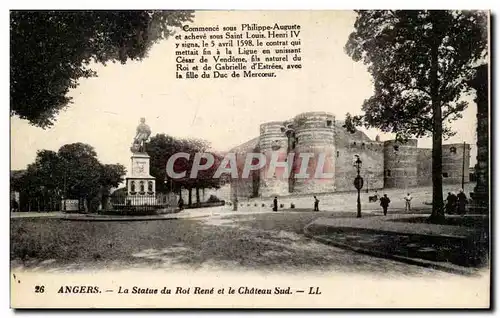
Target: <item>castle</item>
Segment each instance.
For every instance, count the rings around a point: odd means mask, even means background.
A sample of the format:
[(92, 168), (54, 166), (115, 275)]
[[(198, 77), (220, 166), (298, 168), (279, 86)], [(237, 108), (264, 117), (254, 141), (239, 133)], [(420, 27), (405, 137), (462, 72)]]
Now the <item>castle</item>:
[[(290, 166), (291, 176), (281, 178), (279, 173), (271, 177), (262, 175), (267, 169), (256, 171), (247, 179), (233, 179), (231, 183), (231, 197), (245, 198), (283, 196), (294, 194), (305, 194), (354, 191), (353, 181), (358, 173), (353, 165), (353, 157), (357, 154), (362, 161), (360, 174), (364, 179), (364, 190), (373, 190), (385, 188), (406, 188), (431, 185), (432, 165), (431, 149), (418, 148), (416, 139), (401, 143), (394, 140), (380, 141), (378, 137), (374, 141), (358, 129), (353, 133), (347, 131), (341, 121), (336, 121), (334, 115), (326, 112), (305, 112), (289, 120), (268, 122), (260, 125), (260, 135), (231, 150), (239, 162), (248, 153), (260, 152), (268, 158), (274, 155), (286, 162), (289, 154), (293, 152), (296, 156), (302, 153), (325, 154), (326, 158), (322, 164), (324, 172), (332, 174), (334, 178), (294, 178), (293, 173), (298, 171), (301, 162), (294, 159)], [(460, 184), (464, 175), (464, 182), (469, 183), (470, 146), (466, 144), (443, 144), (443, 184)], [(307, 171), (314, 171), (318, 160), (313, 158), (308, 164)]]

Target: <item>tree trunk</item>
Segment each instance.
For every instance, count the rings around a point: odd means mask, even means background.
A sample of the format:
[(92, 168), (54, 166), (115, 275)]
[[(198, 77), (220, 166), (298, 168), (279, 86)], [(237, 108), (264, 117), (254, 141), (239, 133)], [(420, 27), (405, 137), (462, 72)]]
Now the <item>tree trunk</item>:
[[(444, 218), (443, 199), (442, 166), (442, 134), (443, 130), (442, 125), (442, 113), (439, 92), (438, 65), (438, 50), (439, 44), (438, 35), (434, 30), (434, 38), (431, 45), (431, 67), (430, 72), (431, 88), (431, 94), (433, 117), (432, 158), (432, 179), (433, 187), (432, 206), (433, 206), (431, 218), (434, 221), (438, 221)], [(435, 28), (438, 22), (437, 17), (433, 16), (433, 28)], [(436, 14), (435, 13), (431, 13), (431, 17)]]
[(196, 187), (196, 202), (199, 207), (200, 204), (200, 194), (199, 187)]
[(101, 210), (107, 210), (109, 207), (109, 200), (110, 196), (108, 194), (101, 196)]
[(188, 206), (191, 207), (192, 205), (192, 188), (188, 188)]

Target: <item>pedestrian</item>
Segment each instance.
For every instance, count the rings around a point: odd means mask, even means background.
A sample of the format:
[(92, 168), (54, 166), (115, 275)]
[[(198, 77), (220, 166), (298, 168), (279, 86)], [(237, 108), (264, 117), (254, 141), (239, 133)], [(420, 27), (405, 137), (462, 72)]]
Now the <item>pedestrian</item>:
[(277, 197), (274, 197), (273, 204), (273, 211), (278, 211), (278, 201)]
[(316, 196), (314, 196), (314, 201), (315, 199), (314, 204), (314, 211), (319, 211), (319, 198), (318, 200)]
[(181, 196), (178, 201), (178, 206), (180, 210), (183, 210), (184, 202)]
[(410, 194), (411, 193), (407, 193), (407, 196), (404, 197), (405, 203), (405, 212), (409, 212), (411, 209), (411, 202), (412, 198)]
[(467, 197), (464, 192), (461, 188), (457, 196), (457, 213), (463, 216), (466, 212)]
[(12, 200), (11, 204), (12, 210), (12, 212), (18, 212), (19, 205), (17, 201), (16, 200)]
[(384, 215), (385, 216), (387, 215), (387, 211), (390, 201), (390, 200), (387, 195), (388, 194), (384, 194), (384, 196), (380, 198), (380, 205), (382, 206)]
[(446, 201), (446, 210), (448, 214), (455, 214), (457, 209), (456, 205), (457, 201), (457, 197), (453, 192), (449, 192)]

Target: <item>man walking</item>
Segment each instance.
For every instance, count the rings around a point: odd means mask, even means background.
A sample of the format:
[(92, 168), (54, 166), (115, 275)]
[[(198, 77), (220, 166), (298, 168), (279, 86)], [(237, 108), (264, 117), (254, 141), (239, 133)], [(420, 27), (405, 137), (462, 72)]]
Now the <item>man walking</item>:
[(387, 215), (387, 211), (390, 201), (390, 200), (387, 195), (388, 194), (384, 194), (384, 196), (380, 198), (380, 205), (382, 206), (384, 215), (385, 216)]
[(273, 211), (278, 211), (278, 202), (277, 197), (274, 197), (273, 204)]
[(453, 192), (449, 192), (446, 201), (447, 201), (446, 206), (446, 210), (448, 214), (455, 214), (457, 209), (456, 204), (457, 201), (457, 197)]
[(405, 212), (409, 212), (411, 209), (411, 202), (412, 198), (410, 194), (411, 193), (407, 193), (407, 196), (404, 197), (405, 203)]
[(458, 202), (457, 207), (457, 211), (459, 215), (465, 215), (466, 211), (467, 197), (464, 192), (463, 189), (460, 189), (460, 191), (457, 196), (457, 200)]
[(314, 211), (319, 211), (319, 198), (318, 200), (316, 196), (314, 196), (314, 201), (315, 199), (314, 204)]

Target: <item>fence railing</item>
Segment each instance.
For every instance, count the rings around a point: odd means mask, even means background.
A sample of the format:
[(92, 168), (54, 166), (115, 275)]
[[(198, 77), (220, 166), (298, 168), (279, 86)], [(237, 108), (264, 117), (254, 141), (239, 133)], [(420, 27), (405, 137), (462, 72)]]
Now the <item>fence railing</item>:
[(130, 195), (115, 195), (110, 197), (110, 208), (109, 210), (113, 211), (146, 212), (153, 212), (164, 209), (174, 209), (177, 205), (177, 201), (175, 195), (169, 194), (146, 194)]

